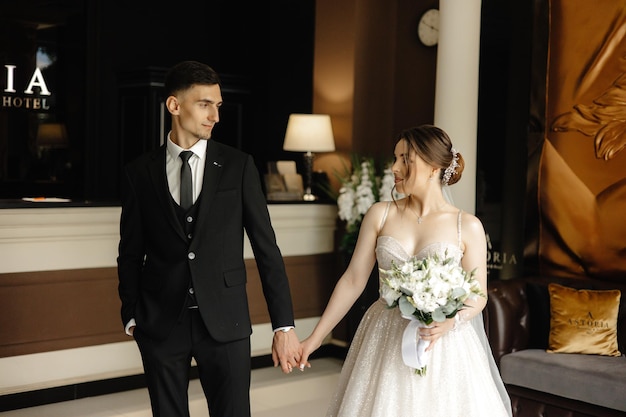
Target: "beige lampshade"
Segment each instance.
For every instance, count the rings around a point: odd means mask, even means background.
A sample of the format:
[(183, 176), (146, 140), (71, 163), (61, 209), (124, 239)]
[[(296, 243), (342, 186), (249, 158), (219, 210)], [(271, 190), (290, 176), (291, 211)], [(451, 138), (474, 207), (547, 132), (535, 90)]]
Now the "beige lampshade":
[(42, 148), (65, 147), (67, 144), (68, 139), (65, 124), (61, 123), (43, 123), (38, 126), (36, 141), (37, 145)]
[(331, 120), (329, 115), (313, 114), (291, 114), (289, 118), (284, 141), (283, 149), (287, 151), (316, 152), (331, 152), (335, 150), (334, 138), (332, 129)]

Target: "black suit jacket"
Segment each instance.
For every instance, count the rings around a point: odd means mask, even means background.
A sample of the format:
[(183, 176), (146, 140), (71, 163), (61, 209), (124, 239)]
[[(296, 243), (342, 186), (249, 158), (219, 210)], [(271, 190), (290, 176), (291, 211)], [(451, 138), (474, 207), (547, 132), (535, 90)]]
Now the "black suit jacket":
[(119, 292), (122, 303), (121, 314), (124, 325), (132, 318), (136, 319), (138, 329), (151, 338), (160, 339), (166, 338), (183, 310), (191, 278), (203, 320), (213, 338), (223, 342), (249, 337), (252, 331), (246, 289), (246, 271), (243, 257), (244, 239), (244, 228), (250, 240), (259, 272), (273, 327), (294, 325), (293, 308), (283, 260), (276, 242), (258, 172), (251, 156), (231, 147), (209, 140), (203, 186), (198, 201), (199, 209), (191, 244), (187, 241), (183, 228), (176, 215), (166, 176), (166, 146), (162, 147), (135, 160), (125, 168), (122, 191), (122, 208), (118, 262)]

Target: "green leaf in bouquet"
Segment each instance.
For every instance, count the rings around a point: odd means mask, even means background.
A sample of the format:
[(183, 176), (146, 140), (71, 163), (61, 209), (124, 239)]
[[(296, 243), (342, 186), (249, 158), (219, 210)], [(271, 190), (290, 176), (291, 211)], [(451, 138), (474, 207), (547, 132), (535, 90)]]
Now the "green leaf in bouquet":
[(446, 320), (446, 315), (442, 310), (442, 308), (437, 308), (432, 314), (432, 320), (438, 322), (442, 322)]
[(450, 295), (451, 298), (455, 299), (459, 299), (464, 297), (468, 294), (467, 293), (462, 287), (458, 287), (453, 289)]
[(416, 309), (407, 298), (403, 296), (399, 298), (398, 306), (402, 314), (408, 316), (412, 315), (415, 313)]

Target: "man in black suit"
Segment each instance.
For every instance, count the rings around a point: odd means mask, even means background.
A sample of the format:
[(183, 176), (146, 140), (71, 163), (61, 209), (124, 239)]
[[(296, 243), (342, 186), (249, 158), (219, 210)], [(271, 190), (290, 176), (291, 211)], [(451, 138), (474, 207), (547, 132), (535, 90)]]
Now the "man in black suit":
[(250, 344), (251, 326), (246, 289), (246, 273), (243, 255), (245, 229), (253, 249), (274, 331), (272, 354), (274, 364), (288, 374), (300, 360), (300, 344), (294, 330), (293, 310), (289, 286), (281, 253), (276, 242), (258, 172), (251, 156), (229, 146), (210, 140), (212, 129), (219, 120), (219, 111), (222, 101), (219, 76), (208, 65), (187, 60), (170, 69), (165, 82), (166, 106), (171, 115), (172, 127), (165, 144), (156, 150), (143, 155), (125, 167), (122, 188), (121, 235), (118, 260), (119, 292), (122, 303), (121, 314), (126, 333), (134, 337), (141, 353), (154, 417), (188, 417), (188, 382), (192, 357), (196, 360), (199, 376), (212, 417), (250, 417)]

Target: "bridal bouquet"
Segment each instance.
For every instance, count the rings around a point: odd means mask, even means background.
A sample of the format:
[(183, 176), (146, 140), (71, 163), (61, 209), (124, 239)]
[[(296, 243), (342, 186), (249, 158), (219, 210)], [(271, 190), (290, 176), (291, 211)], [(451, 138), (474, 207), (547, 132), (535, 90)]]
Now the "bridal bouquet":
[(412, 258), (401, 265), (397, 265), (393, 262), (390, 270), (380, 269), (381, 289), (381, 296), (386, 302), (389, 308), (398, 307), (402, 316), (410, 321), (403, 335), (402, 351), (404, 363), (415, 369), (417, 374), (424, 375), (426, 371), (427, 355), (426, 349), (430, 342), (418, 338), (419, 327), (427, 327), (435, 321), (442, 322), (455, 316), (460, 309), (466, 307), (465, 302), (470, 296), (485, 296), (475, 278), (475, 271), (468, 272), (462, 269), (452, 257), (447, 257), (447, 251), (443, 259), (436, 255), (422, 259)]

